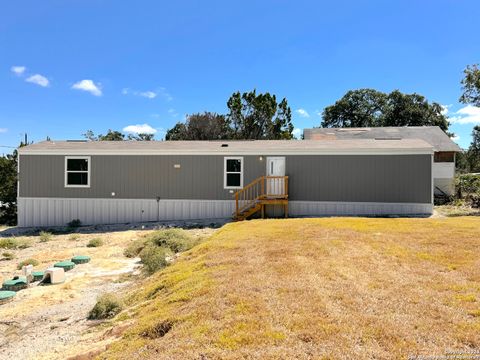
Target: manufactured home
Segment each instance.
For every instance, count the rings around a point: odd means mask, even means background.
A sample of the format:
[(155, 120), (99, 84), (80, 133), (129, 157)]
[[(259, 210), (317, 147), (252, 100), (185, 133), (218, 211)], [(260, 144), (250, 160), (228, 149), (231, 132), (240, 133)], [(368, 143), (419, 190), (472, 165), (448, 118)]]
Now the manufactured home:
[(46, 141), (19, 148), (18, 224), (22, 227), (37, 226), (60, 226), (78, 218), (84, 225), (174, 220), (228, 218), (244, 219), (257, 216), (404, 215), (429, 215), (433, 209), (433, 179), (434, 147), (424, 139), (387, 139), (303, 140), (294, 141), (272, 140), (235, 141)]
[(384, 127), (362, 128), (313, 128), (304, 130), (304, 138), (307, 140), (317, 140), (321, 141), (328, 140), (379, 139), (421, 139), (432, 145), (434, 150), (433, 179), (434, 193), (438, 195), (453, 195), (455, 188), (454, 184), (455, 170), (455, 153), (462, 151), (457, 144), (451, 140), (449, 136), (438, 126), (412, 126), (410, 127)]

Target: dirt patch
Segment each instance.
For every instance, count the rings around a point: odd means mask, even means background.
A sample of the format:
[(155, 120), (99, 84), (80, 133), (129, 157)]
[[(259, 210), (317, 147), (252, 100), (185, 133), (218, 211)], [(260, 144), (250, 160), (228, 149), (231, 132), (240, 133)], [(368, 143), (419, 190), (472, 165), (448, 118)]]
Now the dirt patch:
[[(32, 247), (7, 251), (14, 253), (15, 259), (0, 261), (0, 282), (20, 273), (16, 268), (19, 262), (32, 257), (40, 262), (33, 270), (43, 270), (59, 261), (70, 259), (76, 255), (89, 255), (91, 259), (90, 263), (77, 265), (74, 269), (66, 273), (66, 281), (59, 285), (38, 286), (35, 282), (29, 289), (18, 292), (12, 302), (0, 306), (0, 359), (57, 359), (71, 357), (78, 359), (92, 359), (113, 340), (126, 330), (124, 326), (98, 336), (106, 322), (90, 321), (86, 319), (100, 294), (107, 292), (117, 293), (132, 287), (135, 281), (140, 275), (140, 264), (138, 258), (129, 259), (124, 257), (123, 252), (126, 246), (132, 241), (148, 234), (151, 230), (140, 229), (123, 231), (102, 232), (97, 226), (96, 232), (80, 229), (79, 233), (73, 234), (53, 235), (50, 241), (42, 242), (39, 237), (19, 232), (17, 239), (28, 239)], [(188, 230), (193, 237), (207, 237), (215, 230), (210, 228), (197, 228)], [(95, 238), (102, 238), (103, 245), (95, 248), (87, 247), (88, 242)]]

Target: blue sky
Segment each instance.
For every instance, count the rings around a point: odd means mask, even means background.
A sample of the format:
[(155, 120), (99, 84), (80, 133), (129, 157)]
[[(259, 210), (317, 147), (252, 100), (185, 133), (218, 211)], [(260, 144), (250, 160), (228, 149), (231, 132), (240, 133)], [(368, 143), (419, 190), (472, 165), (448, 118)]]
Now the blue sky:
[[(288, 99), (294, 113), (294, 124), (297, 129), (318, 126), (321, 120), (319, 113), (350, 89), (370, 87), (383, 91), (417, 92), (448, 107), (448, 114), (453, 121), (451, 128), (458, 136), (458, 144), (468, 147), (472, 127), (480, 122), (480, 109), (458, 104), (462, 71), (466, 65), (480, 62), (480, 43), (478, 39), (478, 1), (439, 0), (407, 1), (228, 1), (131, 1), (45, 0), (41, 1), (3, 1), (0, 6), (0, 146), (16, 146), (27, 131), (30, 140), (39, 141), (49, 136), (54, 139), (78, 139), (88, 128), (103, 134), (110, 128), (119, 130), (145, 124), (157, 131), (157, 138), (188, 113), (204, 111), (226, 112), (226, 101), (233, 92), (250, 90), (267, 91)], [(9, 152), (8, 148), (0, 148), (0, 152)]]

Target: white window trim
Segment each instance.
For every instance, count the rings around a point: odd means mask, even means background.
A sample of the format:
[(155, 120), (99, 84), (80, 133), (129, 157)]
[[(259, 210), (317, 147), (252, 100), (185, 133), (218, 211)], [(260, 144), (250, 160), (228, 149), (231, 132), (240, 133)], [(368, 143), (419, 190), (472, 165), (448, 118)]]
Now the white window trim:
[[(91, 182), (91, 157), (89, 156), (65, 156), (64, 179), (64, 184), (65, 188), (90, 188)], [(68, 173), (70, 172), (67, 170), (68, 160), (70, 159), (84, 159), (88, 160), (87, 178), (88, 184), (86, 185), (69, 185), (68, 182)], [(83, 172), (81, 171), (70, 171), (71, 172)]]
[[(243, 188), (243, 184), (244, 164), (244, 157), (234, 156), (232, 157), (224, 157), (224, 189), (241, 189)], [(227, 160), (240, 160), (241, 164), (240, 179), (240, 186), (227, 186)], [(239, 173), (237, 172), (228, 172), (231, 173)]]

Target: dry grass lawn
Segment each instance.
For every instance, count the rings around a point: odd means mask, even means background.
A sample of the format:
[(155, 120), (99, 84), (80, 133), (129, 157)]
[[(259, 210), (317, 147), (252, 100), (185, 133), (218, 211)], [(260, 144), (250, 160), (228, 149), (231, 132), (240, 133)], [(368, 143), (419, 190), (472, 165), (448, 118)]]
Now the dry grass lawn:
[(126, 298), (130, 308), (118, 316), (115, 323), (118, 328), (129, 326), (118, 341), (113, 343), (100, 358), (236, 359), (240, 358), (287, 359), (400, 359), (412, 354), (441, 355), (448, 349), (480, 349), (480, 219), (475, 217), (436, 219), (381, 219), (347, 218), (301, 219), (253, 221), (229, 224), (213, 235), (211, 239), (182, 255), (175, 264), (145, 280), (135, 292)]

